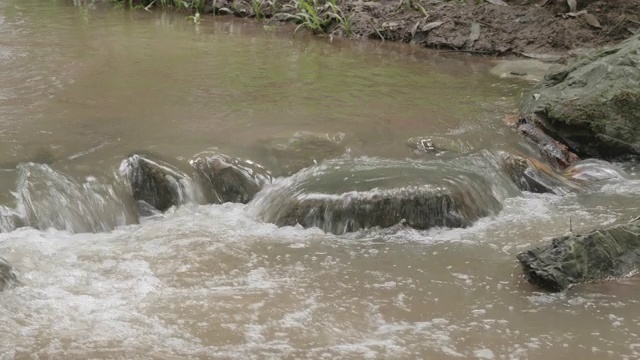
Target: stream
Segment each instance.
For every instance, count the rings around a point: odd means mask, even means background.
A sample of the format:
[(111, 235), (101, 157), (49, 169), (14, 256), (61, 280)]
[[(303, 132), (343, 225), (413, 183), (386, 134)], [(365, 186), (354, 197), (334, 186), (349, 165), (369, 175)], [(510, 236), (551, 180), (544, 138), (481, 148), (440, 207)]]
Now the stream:
[[(0, 255), (18, 269), (21, 285), (0, 293), (0, 359), (456, 359), (640, 359), (640, 278), (633, 277), (576, 286), (562, 293), (543, 293), (524, 281), (514, 255), (558, 235), (629, 220), (640, 212), (640, 175), (635, 165), (595, 163), (594, 169), (612, 175), (592, 182), (586, 191), (539, 194), (521, 190), (499, 176), (491, 165), (495, 154), (503, 151), (541, 160), (534, 147), (503, 124), (504, 115), (516, 113), (519, 100), (532, 83), (491, 75), (492, 59), (432, 51), (414, 45), (332, 39), (294, 32), (291, 26), (271, 26), (252, 20), (204, 17), (199, 25), (176, 13), (73, 5), (67, 0), (0, 0)], [(355, 186), (368, 189), (446, 180), (473, 190), (474, 203), (496, 202), (495, 210), (462, 228), (437, 226), (421, 231), (404, 226), (376, 227), (344, 231), (345, 227), (277, 226), (271, 214), (304, 183), (318, 191), (349, 192)], [(274, 178), (248, 203), (209, 204), (193, 200), (150, 217), (140, 217), (122, 179), (121, 162), (137, 152), (174, 164), (186, 164), (199, 154), (220, 153), (268, 168)], [(449, 150), (435, 154), (412, 147), (415, 137), (432, 137)]]

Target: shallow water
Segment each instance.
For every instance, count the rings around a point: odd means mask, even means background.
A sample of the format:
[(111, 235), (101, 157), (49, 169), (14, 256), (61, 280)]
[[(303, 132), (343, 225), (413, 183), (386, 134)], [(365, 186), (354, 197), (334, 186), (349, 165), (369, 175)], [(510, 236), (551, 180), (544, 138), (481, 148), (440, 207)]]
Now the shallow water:
[[(259, 162), (269, 162), (262, 143), (289, 138), (296, 132), (313, 132), (340, 139), (343, 155), (373, 166), (381, 158), (423, 160), (405, 145), (414, 136), (438, 136), (459, 142), (467, 152), (484, 149), (527, 152), (528, 146), (502, 125), (503, 114), (513, 112), (526, 83), (508, 82), (489, 75), (490, 60), (430, 52), (408, 45), (361, 41), (349, 42), (304, 36), (291, 37), (291, 27), (265, 28), (255, 22), (207, 17), (197, 26), (174, 14), (96, 10), (70, 6), (64, 1), (0, 0), (0, 206), (27, 215), (29, 203), (41, 230), (26, 227), (0, 234), (0, 253), (20, 271), (23, 285), (0, 295), (0, 358), (155, 358), (159, 359), (212, 358), (442, 359), (453, 358), (508, 359), (640, 358), (640, 288), (637, 277), (578, 286), (559, 294), (542, 293), (522, 281), (514, 254), (569, 230), (583, 230), (637, 216), (640, 179), (630, 165), (598, 182), (586, 193), (563, 196), (523, 193), (503, 198), (503, 210), (464, 229), (371, 229), (339, 236), (299, 227), (278, 227), (255, 219), (255, 204), (185, 205), (137, 223), (116, 176), (120, 161), (133, 151), (151, 152), (177, 163), (208, 149)], [(613, 169), (603, 165), (593, 174), (611, 174)]]

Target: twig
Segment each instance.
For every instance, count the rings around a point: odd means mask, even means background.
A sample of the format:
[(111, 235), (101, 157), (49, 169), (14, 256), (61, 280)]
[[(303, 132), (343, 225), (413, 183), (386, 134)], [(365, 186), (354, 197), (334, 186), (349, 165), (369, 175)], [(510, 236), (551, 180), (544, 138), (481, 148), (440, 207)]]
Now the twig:
[(605, 34), (601, 37), (601, 40), (608, 36), (618, 27), (622, 24), (623, 24), (625, 20), (628, 20), (625, 15), (622, 15), (622, 19), (613, 27)]
[(373, 28), (378, 35), (384, 43), (385, 39), (384, 38), (375, 25), (376, 24), (372, 22), (374, 21), (371, 21), (372, 25)]
[(151, 6), (155, 3), (156, 0), (153, 0), (150, 4), (145, 7), (144, 8), (145, 11), (151, 12), (151, 10), (149, 10)]
[(486, 54), (491, 55), (497, 53), (495, 52), (489, 51), (485, 51), (467, 50), (462, 49), (458, 50), (450, 50), (438, 51), (438, 53), (454, 53), (459, 52), (477, 54)]
[(573, 218), (569, 217), (569, 232), (572, 233), (573, 233), (572, 223), (572, 219)]

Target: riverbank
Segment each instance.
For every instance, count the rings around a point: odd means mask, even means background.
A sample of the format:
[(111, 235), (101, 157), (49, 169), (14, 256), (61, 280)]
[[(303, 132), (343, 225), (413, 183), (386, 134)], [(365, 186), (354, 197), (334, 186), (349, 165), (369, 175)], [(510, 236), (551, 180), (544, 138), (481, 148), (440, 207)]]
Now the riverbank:
[[(616, 1), (579, 1), (576, 9), (571, 9), (564, 0), (498, 0), (474, 2), (427, 0), (383, 0), (379, 1), (343, 0), (334, 2), (295, 0), (285, 3), (269, 0), (240, 1), (224, 0), (209, 2), (194, 0), (190, 3), (178, 2), (192, 11), (208, 15), (233, 15), (241, 17), (251, 17), (270, 23), (293, 22), (318, 34), (416, 43), (429, 48), (486, 55), (533, 57), (556, 61), (584, 49), (617, 43), (640, 32), (640, 0)], [(171, 1), (134, 0), (132, 6), (149, 10)]]

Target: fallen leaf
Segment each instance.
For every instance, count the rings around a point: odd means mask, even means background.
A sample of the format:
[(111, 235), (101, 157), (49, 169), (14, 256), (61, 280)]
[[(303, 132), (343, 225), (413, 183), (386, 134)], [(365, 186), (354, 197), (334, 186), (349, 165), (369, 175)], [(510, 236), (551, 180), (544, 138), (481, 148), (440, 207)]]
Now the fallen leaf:
[(428, 31), (436, 28), (442, 25), (445, 22), (439, 21), (435, 21), (437, 22), (432, 22), (427, 24), (422, 27), (422, 31)]
[(568, 4), (570, 11), (568, 12), (572, 12), (575, 13), (577, 8), (577, 5), (576, 0), (567, 0), (567, 4)]
[(505, 115), (505, 116), (503, 119), (504, 124), (508, 125), (506, 126), (514, 127), (518, 124), (519, 116), (517, 115)]
[(588, 25), (593, 26), (591, 27), (602, 29), (602, 27), (601, 25), (595, 16), (589, 13), (585, 13), (587, 14), (584, 14), (584, 18)]
[(420, 25), (420, 21), (417, 21), (415, 25), (413, 27), (411, 33), (412, 38), (416, 36), (415, 35), (419, 25)]
[(471, 45), (480, 38), (480, 24), (475, 22), (474, 21), (471, 25), (469, 40)]
[(496, 5), (507, 6), (508, 4), (501, 0), (485, 0), (489, 3)]
[(533, 96), (535, 100), (538, 100), (539, 99), (541, 95), (538, 93), (534, 93)]
[(564, 18), (571, 17), (577, 17), (588, 13), (587, 12), (586, 10), (582, 10), (578, 12), (571, 12), (564, 14), (563, 15)]

